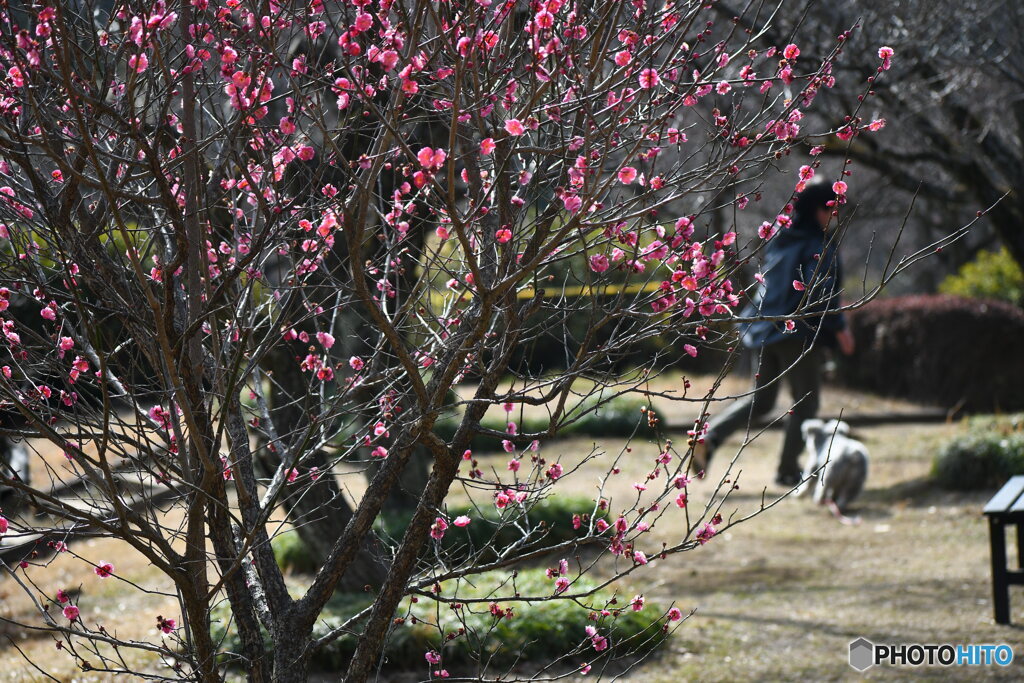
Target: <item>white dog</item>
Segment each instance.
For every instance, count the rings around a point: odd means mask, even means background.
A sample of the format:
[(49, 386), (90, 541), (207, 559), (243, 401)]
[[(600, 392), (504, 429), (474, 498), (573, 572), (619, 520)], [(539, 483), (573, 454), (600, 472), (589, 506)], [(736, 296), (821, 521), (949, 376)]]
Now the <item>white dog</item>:
[[(826, 423), (819, 418), (803, 421), (801, 428), (808, 452), (808, 459), (804, 474), (805, 481), (798, 495), (806, 495), (813, 490), (815, 503), (829, 506), (834, 515), (846, 524), (858, 521), (845, 517), (844, 513), (849, 505), (862, 491), (868, 472), (868, 453), (864, 444), (849, 437), (849, 424), (834, 419)], [(810, 480), (816, 477), (816, 482)]]

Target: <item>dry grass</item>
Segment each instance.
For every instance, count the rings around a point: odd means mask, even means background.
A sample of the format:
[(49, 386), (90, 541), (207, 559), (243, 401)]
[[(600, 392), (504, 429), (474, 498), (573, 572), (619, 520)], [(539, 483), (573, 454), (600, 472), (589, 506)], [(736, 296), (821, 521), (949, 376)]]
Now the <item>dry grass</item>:
[[(156, 628), (157, 615), (180, 619), (176, 600), (169, 596), (138, 591), (124, 581), (129, 581), (150, 591), (171, 591), (172, 585), (147, 559), (124, 543), (111, 539), (91, 539), (73, 543), (69, 552), (92, 559), (113, 562), (117, 576), (101, 580), (94, 574), (92, 566), (65, 554), (46, 567), (31, 567), (30, 576), (40, 590), (52, 597), (58, 589), (79, 592), (74, 602), (81, 608), (81, 619), (93, 626), (101, 624), (111, 633), (127, 639), (155, 640), (159, 634)], [(121, 680), (126, 678), (98, 672), (82, 673), (67, 650), (58, 650), (52, 637), (38, 632), (20, 630), (0, 621), (0, 681), (34, 682), (47, 679), (26, 663), (25, 656), (60, 681), (98, 681)], [(9, 577), (0, 579), (0, 617), (36, 625), (42, 621), (29, 599)], [(126, 660), (133, 667), (149, 669), (159, 664), (147, 653), (125, 651)], [(98, 658), (85, 655), (84, 660), (99, 666)], [(57, 613), (57, 621), (66, 621)]]
[[(680, 628), (666, 650), (628, 675), (638, 680), (675, 681), (925, 679), (1020, 680), (1024, 650), (1024, 630), (993, 624), (987, 526), (979, 511), (991, 492), (969, 495), (936, 491), (925, 481), (936, 444), (960, 426), (887, 426), (858, 432), (873, 454), (869, 486), (855, 509), (863, 523), (845, 527), (808, 501), (789, 498), (763, 515), (731, 529), (696, 551), (662, 561), (652, 570), (647, 595), (697, 612)], [(921, 670), (879, 668), (858, 676), (847, 664), (848, 643), (861, 635), (875, 642), (974, 643), (1010, 643), (1019, 658), (1010, 668), (941, 669)], [(770, 484), (776, 464), (779, 435), (773, 433), (749, 446), (740, 459), (742, 487), (722, 512), (744, 514), (758, 509), (765, 486), (770, 498), (780, 492)], [(698, 499), (714, 486), (709, 480), (694, 487), (692, 499)], [(1018, 615), (1024, 608), (1024, 593), (1013, 590)], [(646, 466), (621, 474), (627, 486)], [(721, 477), (725, 464), (716, 462), (708, 479)], [(720, 456), (739, 447), (739, 439), (728, 441)], [(669, 540), (672, 534), (656, 528), (655, 536)]]
[[(962, 428), (956, 424), (862, 428), (856, 435), (867, 443), (873, 458), (868, 487), (856, 511), (864, 523), (845, 527), (805, 500), (787, 500), (761, 516), (727, 531), (699, 550), (654, 563), (633, 584), (645, 586), (647, 596), (696, 610), (662, 652), (627, 675), (642, 680), (859, 680), (846, 663), (848, 641), (862, 635), (878, 642), (1009, 643), (1024, 658), (1024, 632), (1014, 627), (997, 627), (992, 620), (987, 532), (979, 510), (989, 494), (965, 495), (935, 491), (925, 480), (937, 443)], [(47, 568), (33, 568), (32, 575), (44, 591), (82, 587), (83, 618), (130, 637), (155, 638), (156, 615), (179, 617), (172, 598), (139, 594), (117, 579), (99, 580), (88, 565), (66, 557)], [(780, 492), (770, 484), (776, 464), (779, 433), (769, 433), (745, 449), (737, 464), (740, 486), (722, 512), (744, 514), (757, 510), (766, 490), (769, 500)], [(147, 561), (124, 544), (106, 539), (79, 542), (71, 550), (115, 562), (118, 574), (151, 589), (168, 590), (168, 585)], [(0, 638), (11, 637), (28, 656), (63, 681), (125, 680), (97, 673), (81, 674), (68, 654), (56, 650), (51, 639), (0, 627)], [(609, 481), (606, 492), (619, 502), (633, 496), (632, 484), (649, 471), (656, 446), (638, 443), (621, 458), (622, 473)], [(825, 396), (823, 412), (901, 410), (913, 407), (831, 389)], [(0, 644), (0, 681), (44, 681), (9, 643)], [(0, 580), (0, 616), (31, 618), (31, 604), (8, 578)], [(694, 484), (692, 500), (707, 495), (724, 472), (726, 456), (740, 447), (738, 437), (725, 444), (706, 481)], [(866, 679), (947, 678), (951, 672), (939, 670), (876, 669), (868, 672)], [(1016, 663), (1008, 669), (954, 669), (957, 679), (1020, 679), (1022, 668)], [(587, 439), (572, 439), (548, 445), (543, 452), (548, 459), (561, 454), (568, 463), (591, 449)], [(576, 492), (594, 494), (599, 471), (589, 465), (575, 477)], [(679, 535), (666, 524), (655, 526), (650, 547)], [(665, 404), (658, 412), (689, 414), (694, 405), (675, 407)], [(610, 452), (619, 453), (624, 442), (604, 439), (601, 445)], [(140, 654), (131, 663), (149, 668), (158, 664)], [(742, 378), (732, 379), (730, 389), (743, 389)], [(1021, 593), (1015, 590), (1018, 614), (1024, 607)], [(503, 468), (504, 456), (493, 456), (495, 466)]]

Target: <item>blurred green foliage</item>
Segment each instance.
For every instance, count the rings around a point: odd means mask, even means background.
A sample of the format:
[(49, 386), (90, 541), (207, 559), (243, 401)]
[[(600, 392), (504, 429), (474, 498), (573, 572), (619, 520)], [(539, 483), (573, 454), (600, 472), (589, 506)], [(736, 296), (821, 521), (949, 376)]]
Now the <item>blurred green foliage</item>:
[[(605, 437), (628, 437), (634, 434), (645, 417), (640, 408), (649, 405), (642, 399), (625, 396), (619, 396), (595, 407), (594, 402), (585, 402), (569, 412), (569, 419), (578, 418), (558, 430), (557, 437), (562, 438), (574, 436)], [(546, 417), (526, 416), (522, 419), (511, 418), (507, 421), (516, 421), (518, 433), (536, 433), (546, 431), (551, 423)], [(434, 432), (445, 441), (451, 441), (461, 421), (461, 415), (449, 415), (435, 422)], [(492, 452), (501, 450), (501, 439), (493, 436), (476, 435), (470, 443), (471, 450), (482, 452)], [(507, 424), (504, 414), (493, 410), (481, 420), (481, 427), (500, 432), (506, 432)]]
[[(649, 600), (640, 612), (629, 608), (631, 596), (602, 590), (579, 600), (501, 601), (497, 598), (515, 593), (525, 596), (553, 596), (555, 579), (546, 577), (543, 568), (515, 572), (497, 571), (442, 584), (441, 596), (457, 596), (462, 604), (457, 610), (450, 603), (435, 601), (425, 596), (403, 599), (395, 616), (401, 620), (393, 629), (384, 652), (383, 668), (427, 672), (426, 651), (441, 653), (442, 662), (431, 669), (450, 668), (470, 675), (485, 666), (505, 668), (520, 663), (551, 661), (579, 649), (577, 654), (565, 660), (570, 667), (609, 656), (638, 655), (651, 651), (664, 641), (663, 609)], [(338, 628), (346, 620), (372, 604), (372, 596), (340, 594), (331, 599), (313, 630), (313, 639), (321, 638)], [(355, 650), (360, 629), (357, 621), (349, 631), (314, 653), (312, 666), (319, 671), (343, 672)], [(212, 616), (217, 637), (224, 639), (222, 647), (229, 652), (239, 652), (241, 646), (226, 606), (216, 610)], [(570, 594), (593, 592), (599, 582), (570, 574)], [(609, 639), (609, 649), (599, 653), (587, 642), (586, 626), (595, 626), (599, 634)], [(511, 607), (512, 617), (493, 615), (491, 609), (492, 603), (503, 614)], [(612, 613), (605, 616), (598, 614), (605, 608)]]
[[(586, 524), (579, 530), (573, 529), (573, 516), (578, 514), (586, 520), (607, 519), (607, 511), (596, 509), (596, 503), (587, 497), (561, 494), (544, 498), (527, 506), (512, 504), (501, 510), (489, 502), (485, 505), (475, 506), (469, 503), (447, 504), (446, 515), (449, 522), (462, 515), (470, 517), (472, 521), (467, 527), (450, 526), (440, 544), (448, 562), (460, 561), (484, 549), (484, 560), (493, 560), (496, 555), (518, 543), (530, 547), (548, 547), (583, 536), (587, 530)], [(278, 535), (271, 541), (275, 557), (282, 568), (298, 573), (314, 573), (319, 567), (296, 533), (289, 532)], [(413, 510), (385, 510), (376, 528), (382, 537), (397, 545), (413, 514)], [(432, 546), (427, 552), (433, 552)]]
[(1018, 305), (1024, 305), (1024, 272), (1005, 247), (997, 251), (983, 251), (972, 261), (962, 266), (956, 274), (949, 275), (939, 284), (939, 292), (974, 298), (985, 298), (1002, 300)]
[(1000, 487), (1010, 476), (1024, 474), (1024, 413), (1006, 416), (969, 418), (968, 423), (968, 432), (950, 439), (942, 448), (933, 463), (932, 474), (934, 480), (942, 487), (953, 490), (971, 490)]

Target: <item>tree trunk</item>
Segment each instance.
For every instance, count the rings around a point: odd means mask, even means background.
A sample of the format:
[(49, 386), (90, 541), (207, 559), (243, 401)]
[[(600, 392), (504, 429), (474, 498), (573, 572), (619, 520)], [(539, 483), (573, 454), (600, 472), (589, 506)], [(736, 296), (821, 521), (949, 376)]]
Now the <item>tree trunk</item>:
[(272, 679), (273, 683), (305, 683), (309, 675), (309, 639), (297, 638), (294, 630), (286, 627), (274, 635), (275, 647), (273, 657), (273, 666)]
[[(352, 511), (330, 469), (327, 455), (318, 449), (303, 461), (303, 468), (317, 467), (324, 474), (314, 481), (310, 481), (300, 493), (282, 496), (282, 504), (308, 552), (314, 565), (321, 566), (352, 517)], [(271, 392), (271, 413), (276, 426), (288, 425), (293, 433), (300, 433), (309, 422), (303, 404), (294, 397), (305, 395), (306, 389), (305, 380), (293, 358), (275, 358), (270, 360), (275, 369)], [(367, 585), (375, 588), (382, 584), (386, 571), (383, 548), (376, 539), (370, 539), (365, 549), (339, 584), (339, 589), (348, 592), (362, 592)], [(255, 459), (261, 478), (271, 478), (280, 463), (279, 456), (263, 446)], [(281, 441), (288, 442), (288, 434), (280, 433)]]

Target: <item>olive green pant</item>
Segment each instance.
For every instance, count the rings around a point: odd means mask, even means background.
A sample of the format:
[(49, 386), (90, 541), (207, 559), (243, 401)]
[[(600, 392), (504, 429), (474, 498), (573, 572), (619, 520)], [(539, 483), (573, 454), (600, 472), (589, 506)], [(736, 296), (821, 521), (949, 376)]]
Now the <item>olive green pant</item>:
[(755, 350), (754, 373), (754, 388), (751, 394), (736, 401), (723, 412), (711, 418), (705, 438), (711, 453), (732, 434), (740, 428), (747, 429), (769, 415), (775, 406), (782, 381), (788, 382), (793, 398), (791, 411), (784, 419), (784, 437), (778, 471), (778, 477), (790, 477), (801, 472), (799, 460), (803, 445), (801, 426), (804, 420), (815, 417), (819, 407), (820, 379), (820, 350), (816, 347), (805, 349), (808, 340), (796, 338), (784, 340)]

